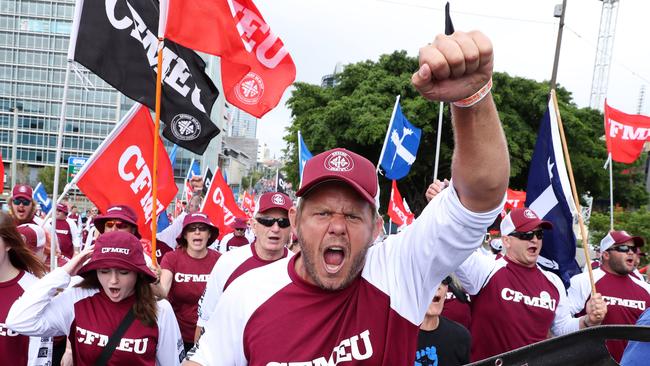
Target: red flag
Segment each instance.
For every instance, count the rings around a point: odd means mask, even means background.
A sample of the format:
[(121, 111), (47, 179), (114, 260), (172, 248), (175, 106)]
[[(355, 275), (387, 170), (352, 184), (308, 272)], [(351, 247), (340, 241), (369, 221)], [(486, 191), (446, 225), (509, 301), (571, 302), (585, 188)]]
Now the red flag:
[(641, 115), (631, 115), (622, 112), (609, 106), (605, 100), (605, 107), (604, 111), (605, 121), (605, 132), (607, 148), (614, 161), (628, 164), (634, 162), (642, 152), (643, 146), (650, 136), (650, 117)]
[(235, 106), (259, 118), (276, 106), (285, 90), (295, 80), (296, 70), (292, 59), (279, 37), (273, 33), (254, 4), (251, 0), (204, 0), (198, 1), (176, 0), (162, 0), (161, 5), (161, 18), (159, 28), (165, 37), (186, 47), (221, 57), (221, 76), (226, 100)]
[[(100, 148), (95, 158), (87, 163), (80, 175), (77, 185), (80, 190), (104, 213), (110, 205), (125, 204), (134, 209), (138, 217), (138, 230), (144, 239), (151, 239), (151, 231), (150, 222), (152, 218), (153, 201), (152, 196), (153, 146), (154, 125), (149, 110), (140, 104), (136, 104), (126, 115), (117, 130), (107, 137), (108, 143)], [(163, 144), (159, 140), (158, 147), (158, 173), (157, 214), (164, 210), (178, 192), (174, 180), (172, 166)]]
[(201, 211), (209, 216), (211, 220), (219, 229), (219, 238), (221, 239), (224, 235), (233, 231), (229, 225), (233, 223), (236, 217), (245, 218), (248, 216), (238, 206), (233, 194), (223, 177), (219, 168), (215, 173), (213, 180), (207, 193), (204, 199)]
[(501, 213), (501, 218), (504, 218), (507, 214), (507, 212), (515, 208), (524, 207), (525, 202), (526, 198), (526, 191), (519, 191), (508, 188), (507, 191), (507, 197), (506, 202), (503, 209)]
[(396, 180), (393, 180), (391, 193), (388, 210), (388, 214), (392, 221), (394, 222), (399, 226), (408, 225), (412, 223), (414, 219), (414, 215), (404, 205), (404, 201), (401, 196), (399, 192), (397, 187)]
[(246, 213), (249, 218), (252, 218), (255, 210), (255, 201), (254, 194), (250, 194), (246, 191), (245, 190), (244, 194), (242, 206), (243, 211)]
[(178, 217), (183, 211), (184, 208), (182, 202), (177, 197), (175, 200), (175, 207), (174, 214), (174, 218)]
[(2, 158), (2, 154), (0, 150), (0, 193), (2, 193), (4, 189), (4, 164)]

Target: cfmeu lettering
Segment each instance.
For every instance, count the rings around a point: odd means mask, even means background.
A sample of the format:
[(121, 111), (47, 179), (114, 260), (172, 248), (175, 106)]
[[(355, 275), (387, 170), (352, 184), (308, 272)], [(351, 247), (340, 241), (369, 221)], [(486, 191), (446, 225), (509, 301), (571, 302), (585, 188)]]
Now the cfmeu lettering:
[[(342, 340), (338, 346), (334, 348), (332, 353), (328, 359), (322, 357), (309, 361), (274, 362), (267, 363), (267, 366), (334, 366), (345, 362), (366, 360), (373, 356), (373, 349), (370, 340), (370, 334), (369, 330), (365, 330), (360, 335), (356, 335), (346, 339)], [(361, 353), (360, 349), (359, 340), (363, 342), (364, 353)]]

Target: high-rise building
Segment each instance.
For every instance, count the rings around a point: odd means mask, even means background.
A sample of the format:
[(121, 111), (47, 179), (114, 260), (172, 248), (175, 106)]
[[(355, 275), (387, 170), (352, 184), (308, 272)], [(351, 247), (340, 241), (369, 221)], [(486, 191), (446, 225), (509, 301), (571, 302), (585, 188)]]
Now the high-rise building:
[[(45, 166), (54, 166), (57, 143), (57, 136), (62, 103), (68, 45), (75, 5), (75, 0), (0, 0), (0, 149), (9, 181), (10, 164), (13, 158), (12, 153), (14, 124), (17, 126), (17, 162), (27, 167), (24, 179), (28, 183), (36, 183), (38, 170)], [(62, 167), (66, 166), (68, 158), (77, 156), (88, 157), (100, 144), (134, 103), (80, 65), (75, 64), (76, 71), (70, 73), (61, 159)], [(200, 159), (204, 166), (215, 166), (220, 149), (220, 135), (211, 143), (203, 158), (179, 147), (175, 167), (175, 175), (180, 183), (186, 173), (192, 158)], [(223, 97), (221, 94), (212, 110), (212, 118), (223, 131)], [(218, 63), (213, 55), (208, 58), (208, 72), (213, 78), (218, 78)], [(168, 151), (172, 145), (165, 141)]]
[(244, 137), (252, 139), (256, 139), (257, 118), (235, 107), (231, 106), (229, 108), (230, 114), (229, 112), (230, 126), (228, 136), (233, 137)]

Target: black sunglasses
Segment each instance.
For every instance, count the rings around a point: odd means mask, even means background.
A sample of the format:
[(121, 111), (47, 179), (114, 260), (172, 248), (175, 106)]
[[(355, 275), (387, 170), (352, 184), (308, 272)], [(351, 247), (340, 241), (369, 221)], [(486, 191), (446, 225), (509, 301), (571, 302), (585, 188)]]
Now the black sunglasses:
[(188, 225), (186, 229), (187, 232), (194, 232), (197, 230), (200, 232), (205, 232), (209, 230), (209, 226), (204, 224), (196, 224), (194, 225)]
[(624, 245), (618, 245), (620, 246), (615, 246), (608, 249), (605, 251), (616, 251), (620, 253), (626, 253), (630, 251), (634, 252), (635, 254), (638, 250), (638, 248), (634, 246)]
[(22, 204), (23, 206), (27, 206), (31, 204), (32, 201), (24, 198), (17, 198), (13, 199), (13, 204), (17, 206)]
[(282, 228), (286, 228), (290, 226), (290, 222), (288, 218), (271, 218), (257, 217), (255, 220), (259, 223), (266, 227), (271, 227), (277, 222), (279, 227)]
[(537, 237), (537, 239), (542, 240), (543, 238), (543, 232), (542, 228), (537, 230), (526, 232), (514, 232), (510, 234), (509, 235), (525, 241), (529, 241), (533, 239), (533, 237)]

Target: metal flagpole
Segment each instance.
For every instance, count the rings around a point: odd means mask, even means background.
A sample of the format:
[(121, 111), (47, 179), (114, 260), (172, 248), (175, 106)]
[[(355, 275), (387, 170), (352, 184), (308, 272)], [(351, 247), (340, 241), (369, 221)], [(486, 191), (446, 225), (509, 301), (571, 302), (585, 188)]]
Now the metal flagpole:
[(379, 168), (385, 152), (386, 145), (388, 141), (391, 129), (393, 124), (396, 111), (400, 99), (400, 95), (398, 95), (395, 102), (391, 117), (389, 123), (385, 139), (380, 155), (378, 163), (376, 167), (376, 171), (379, 172)]
[(50, 251), (50, 269), (53, 270), (56, 268), (56, 253), (58, 246), (58, 239), (56, 235), (56, 205), (59, 186), (60, 167), (61, 163), (62, 137), (65, 121), (67, 101), (67, 96), (69, 85), (69, 78), (72, 60), (66, 63), (66, 68), (63, 93), (62, 98), (61, 111), (59, 121), (57, 140), (57, 148), (55, 156), (55, 167), (53, 187), (52, 198), (53, 206), (50, 211), (51, 213), (51, 225), (50, 240), (51, 244)]
[(16, 186), (17, 180), (17, 176), (16, 178), (17, 170), (17, 146), (18, 140), (17, 142), (18, 119), (18, 108), (17, 101), (13, 109), (13, 141), (12, 152), (11, 175), (11, 189)]
[(436, 152), (434, 166), (433, 180), (435, 181), (437, 178), (439, 164), (439, 160), (441, 140), (442, 128), (443, 116), (444, 102), (441, 101), (439, 104), (439, 113), (438, 124), (437, 135)]
[(610, 199), (610, 230), (614, 231), (614, 211), (613, 190), (613, 162), (611, 152), (608, 155), (609, 173), (609, 177)]

